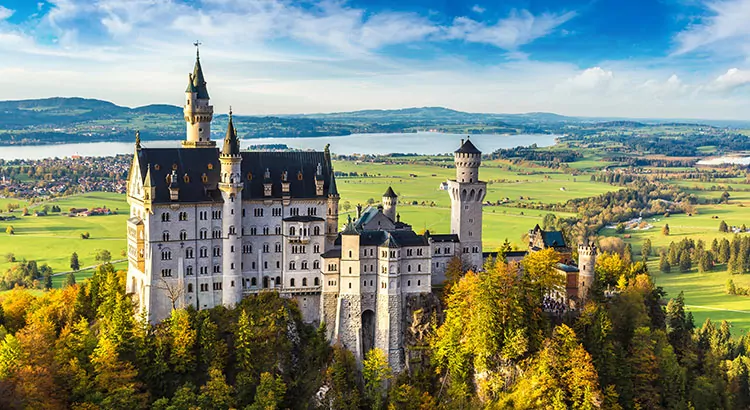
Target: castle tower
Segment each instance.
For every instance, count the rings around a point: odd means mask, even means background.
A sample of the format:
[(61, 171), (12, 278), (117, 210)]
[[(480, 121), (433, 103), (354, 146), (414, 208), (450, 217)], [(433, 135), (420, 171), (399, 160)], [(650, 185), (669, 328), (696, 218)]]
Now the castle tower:
[(389, 238), (384, 242), (378, 250), (379, 256), (379, 264), (384, 268), (378, 272), (378, 280), (379, 284), (376, 304), (377, 317), (375, 339), (375, 346), (385, 352), (389, 363), (396, 375), (402, 371), (403, 355), (403, 334), (402, 330), (403, 298), (401, 288), (401, 275), (399, 259), (400, 250), (393, 237), (388, 234)]
[(232, 306), (240, 302), (242, 295), (241, 254), (242, 239), (241, 232), (242, 191), (244, 186), (241, 175), (241, 163), (240, 146), (236, 131), (233, 125), (232, 114), (230, 109), (229, 122), (223, 148), (219, 157), (221, 166), (221, 180), (219, 187), (224, 202), (222, 224), (222, 303), (227, 306)]
[(396, 212), (398, 197), (395, 193), (390, 186), (389, 186), (386, 192), (384, 193), (382, 198), (383, 210), (384, 215), (391, 219), (392, 221), (396, 222)]
[(338, 235), (338, 226), (339, 204), (340, 196), (338, 192), (335, 178), (332, 166), (330, 154), (329, 145), (326, 145), (324, 152), (326, 161), (330, 169), (331, 169), (327, 202), (326, 223), (326, 249), (332, 248)]
[(589, 291), (593, 285), (596, 277), (595, 268), (596, 260), (598, 251), (594, 243), (590, 243), (587, 238), (584, 242), (578, 245), (578, 267), (579, 271), (578, 276), (578, 297), (582, 304), (587, 300)]
[(448, 180), (451, 203), (451, 234), (457, 234), (461, 243), (463, 259), (476, 269), (481, 268), (483, 263), (482, 248), (482, 202), (486, 193), (486, 183), (479, 180), (479, 168), (481, 164), (481, 153), (468, 138), (461, 141), (461, 146), (454, 154), (454, 160), (456, 168), (456, 180)]
[(339, 293), (337, 311), (336, 338), (345, 347), (354, 353), (355, 357), (361, 360), (364, 356), (362, 349), (362, 303), (360, 269), (360, 235), (355, 231), (351, 218), (341, 235), (341, 256), (339, 276)]
[(186, 92), (186, 102), (183, 110), (187, 128), (186, 140), (181, 143), (184, 148), (210, 147), (215, 147), (215, 142), (211, 140), (211, 136), (210, 127), (213, 115), (213, 106), (210, 105), (210, 98), (207, 89), (200, 61), (199, 51), (197, 51), (195, 64), (193, 73), (189, 75), (189, 80)]

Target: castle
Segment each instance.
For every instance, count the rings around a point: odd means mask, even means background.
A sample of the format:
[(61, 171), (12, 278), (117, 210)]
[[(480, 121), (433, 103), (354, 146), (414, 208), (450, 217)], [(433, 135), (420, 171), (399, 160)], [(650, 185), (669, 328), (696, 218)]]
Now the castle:
[(342, 343), (360, 359), (373, 346), (387, 353), (390, 366), (397, 372), (404, 368), (403, 340), (409, 299), (430, 294), (434, 285), (442, 284), (449, 261), (459, 255), (467, 266), (480, 269), (483, 264), (482, 241), (482, 205), (487, 185), (478, 178), (482, 154), (467, 138), (454, 153), (456, 177), (446, 182), (451, 201), (451, 234), (417, 234), (397, 213), (398, 197), (391, 187), (384, 193), (381, 206), (357, 207), (356, 219), (350, 218), (339, 233), (339, 194), (328, 147), (322, 152), (242, 152), (231, 112), (221, 150), (211, 138), (212, 108), (199, 54), (185, 92), (184, 117), (186, 124), (186, 139), (176, 148), (146, 148), (136, 134), (135, 154), (128, 177), (127, 196), (131, 214), (127, 222), (128, 254), (127, 290), (138, 304), (139, 312), (155, 323), (167, 318), (174, 308), (192, 307), (198, 309), (237, 305), (245, 296), (271, 290), (296, 300), (306, 323), (325, 323), (329, 340)]
[(448, 182), (452, 208), (451, 235), (418, 235), (397, 215), (398, 196), (389, 187), (379, 207), (358, 208), (358, 215), (339, 232), (339, 194), (328, 148), (323, 152), (242, 152), (230, 110), (226, 134), (220, 150), (211, 138), (212, 108), (199, 54), (185, 92), (184, 117), (186, 124), (186, 139), (176, 148), (146, 148), (137, 134), (135, 152), (128, 178), (127, 197), (131, 214), (127, 222), (128, 258), (127, 290), (151, 322), (158, 322), (168, 317), (173, 309), (191, 306), (197, 309), (236, 305), (244, 296), (265, 291), (278, 291), (282, 296), (296, 299), (306, 322), (326, 322), (330, 340), (339, 341), (361, 357), (373, 346), (385, 350), (394, 369), (399, 370), (403, 363), (402, 340), (405, 297), (415, 294), (427, 294), (444, 279), (446, 264), (455, 255), (462, 255), (474, 268), (482, 266), (482, 203), (487, 185), (478, 179), (482, 153), (467, 139), (455, 153), (456, 179)]

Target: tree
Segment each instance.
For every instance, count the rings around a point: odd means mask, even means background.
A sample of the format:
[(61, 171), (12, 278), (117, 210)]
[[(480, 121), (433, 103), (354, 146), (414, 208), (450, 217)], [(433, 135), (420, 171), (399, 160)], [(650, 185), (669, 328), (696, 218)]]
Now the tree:
[(648, 257), (651, 255), (652, 245), (650, 238), (646, 238), (642, 244), (641, 251), (642, 260), (645, 261), (643, 262), (648, 261)]
[(373, 205), (375, 202), (376, 201), (372, 198), (370, 198), (367, 200), (367, 204), (369, 205)]
[(344, 210), (344, 211), (348, 212), (351, 208), (351, 204), (348, 200), (343, 202), (342, 207)]
[(13, 226), (12, 225), (8, 225), (6, 228), (6, 234), (10, 235), (14, 235), (15, 234), (15, 230)]
[(52, 272), (50, 268), (49, 270), (45, 270), (44, 275), (44, 288), (45, 290), (49, 290), (51, 289), (53, 285), (52, 280)]
[(209, 372), (209, 379), (207, 383), (200, 388), (201, 393), (198, 399), (201, 409), (216, 410), (227, 410), (234, 407), (232, 398), (233, 390), (231, 386), (227, 384), (225, 376), (220, 369), (212, 368)]
[(181, 302), (185, 291), (185, 287), (182, 278), (175, 280), (168, 280), (161, 276), (159, 279), (158, 285), (155, 286), (157, 289), (162, 290), (167, 297), (170, 301), (173, 310), (178, 308), (178, 302)]
[(689, 251), (687, 250), (683, 250), (680, 255), (679, 266), (681, 272), (686, 273), (684, 272), (689, 272), (692, 267), (692, 264)]
[(354, 410), (360, 408), (361, 397), (360, 388), (357, 382), (357, 363), (353, 354), (348, 350), (338, 345), (333, 347), (333, 360), (326, 373), (326, 379), (330, 386), (329, 390), (325, 393), (324, 402), (324, 407), (335, 410)]
[(260, 376), (260, 383), (256, 391), (254, 403), (247, 408), (250, 410), (272, 410), (281, 409), (285, 394), (286, 394), (287, 386), (282, 380), (280, 376), (272, 377), (274, 376), (267, 372), (263, 372)]
[(726, 263), (730, 260), (731, 246), (729, 240), (723, 237), (719, 245), (719, 251), (717, 257), (718, 263)]
[(15, 262), (16, 262), (16, 258), (14, 253), (7, 253), (5, 256), (6, 261), (10, 263)]
[(72, 286), (76, 284), (76, 278), (74, 272), (70, 272), (67, 274), (66, 281), (66, 286)]
[(80, 264), (78, 256), (76, 252), (73, 252), (70, 259), (70, 268), (74, 271), (78, 271), (80, 268)]
[(625, 225), (621, 222), (617, 224), (615, 228), (615, 233), (621, 234), (625, 232)]
[(109, 263), (111, 260), (111, 254), (108, 250), (104, 249), (98, 250), (95, 256), (95, 260), (102, 263)]
[(730, 194), (726, 191), (724, 191), (721, 195), (721, 202), (726, 203), (728, 203), (730, 196)]
[(660, 255), (660, 259), (659, 266), (660, 271), (664, 273), (670, 273), (671, 271), (671, 265), (668, 258), (666, 253), (662, 251)]
[(375, 348), (368, 351), (362, 365), (362, 371), (365, 383), (365, 396), (370, 403), (373, 409), (382, 409), (384, 401), (385, 384), (391, 377), (391, 370), (385, 353), (381, 349)]
[(662, 235), (667, 236), (669, 236), (670, 232), (670, 229), (668, 224), (665, 224), (663, 228), (662, 229)]
[(722, 220), (719, 225), (719, 232), (726, 233), (729, 231), (728, 225), (727, 225), (725, 221)]
[(726, 293), (730, 295), (736, 295), (737, 293), (736, 286), (732, 279), (729, 279), (726, 284), (725, 290), (726, 288)]

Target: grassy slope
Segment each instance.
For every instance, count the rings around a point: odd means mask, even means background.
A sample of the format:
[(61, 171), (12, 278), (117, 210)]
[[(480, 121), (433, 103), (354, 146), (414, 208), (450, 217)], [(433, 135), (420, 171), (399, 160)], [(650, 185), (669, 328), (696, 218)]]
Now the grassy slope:
[[(45, 217), (22, 217), (18, 220), (6, 222), (0, 234), (0, 272), (4, 272), (11, 264), (6, 261), (4, 257), (7, 253), (14, 253), (17, 259), (36, 260), (40, 263), (48, 263), (56, 273), (69, 270), (69, 259), (72, 252), (78, 252), (82, 267), (94, 264), (94, 252), (99, 249), (106, 249), (110, 251), (114, 259), (121, 258), (120, 254), (125, 248), (125, 222), (127, 218), (127, 205), (124, 195), (105, 193), (90, 193), (47, 203), (59, 205), (64, 212), (71, 207), (88, 208), (106, 206), (111, 209), (119, 209), (120, 214), (108, 216), (77, 217), (73, 218), (56, 214)], [(17, 235), (10, 236), (5, 234), (4, 228), (8, 223), (14, 226)], [(87, 240), (80, 239), (80, 233), (89, 231), (92, 238)]]
[[(700, 273), (694, 268), (690, 273), (678, 273), (676, 269), (666, 274), (658, 271), (658, 256), (653, 256), (648, 268), (654, 275), (656, 283), (667, 291), (669, 297), (676, 297), (682, 290), (685, 294), (686, 302), (695, 318), (696, 324), (700, 325), (709, 317), (713, 320), (730, 320), (734, 328), (732, 332), (736, 335), (750, 331), (750, 297), (726, 295), (725, 284), (730, 277), (737, 286), (750, 287), (750, 275), (729, 275), (724, 264), (717, 266), (714, 272)], [(714, 238), (726, 238), (731, 240), (732, 234), (719, 233), (718, 228), (721, 219), (731, 226), (750, 223), (750, 192), (732, 192), (732, 199), (728, 205), (706, 205), (698, 206), (698, 214), (693, 216), (681, 215), (674, 215), (668, 218), (661, 217), (648, 219), (656, 228), (646, 231), (628, 231), (630, 238), (625, 240), (633, 245), (634, 252), (639, 255), (641, 243), (647, 238), (651, 239), (654, 249), (654, 255), (658, 255), (659, 249), (684, 238), (703, 239), (709, 248)], [(700, 198), (719, 197), (721, 191), (716, 192), (695, 192)], [(665, 236), (660, 233), (665, 222), (670, 228), (670, 236)], [(617, 236), (612, 229), (604, 229), (601, 234), (607, 236)], [(717, 215), (720, 219), (712, 219)]]

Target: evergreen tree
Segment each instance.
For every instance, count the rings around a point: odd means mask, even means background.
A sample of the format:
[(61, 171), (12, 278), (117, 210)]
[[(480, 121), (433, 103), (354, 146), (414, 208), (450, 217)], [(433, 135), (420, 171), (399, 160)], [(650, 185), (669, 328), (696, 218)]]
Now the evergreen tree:
[(633, 262), (633, 254), (632, 245), (629, 243), (627, 243), (624, 250), (623, 255), (624, 262), (629, 265)]
[(662, 235), (665, 236), (669, 236), (670, 232), (670, 229), (668, 224), (665, 224), (663, 228), (662, 229)]
[(714, 238), (711, 245), (711, 250), (716, 256), (719, 252), (719, 242), (717, 238)]
[(725, 287), (726, 291), (727, 294), (732, 295), (736, 295), (737, 293), (736, 286), (732, 279), (728, 279), (728, 280)]
[(76, 280), (75, 275), (73, 272), (69, 272), (66, 277), (66, 286), (71, 286), (76, 284)]
[(370, 404), (372, 409), (382, 409), (384, 402), (385, 385), (391, 377), (391, 370), (384, 352), (381, 349), (375, 348), (369, 351), (362, 363), (362, 371), (365, 384), (365, 395)]
[(273, 377), (269, 372), (263, 372), (260, 376), (260, 383), (256, 391), (254, 403), (250, 406), (245, 408), (249, 410), (274, 410), (281, 409), (285, 394), (287, 389), (286, 385), (279, 376)]
[(51, 289), (53, 285), (52, 280), (52, 274), (51, 270), (47, 270), (44, 274), (44, 288), (45, 290), (49, 290)]
[(77, 253), (73, 252), (70, 259), (70, 268), (74, 271), (78, 271), (80, 268), (80, 264)]
[(671, 271), (671, 266), (668, 258), (667, 257), (666, 253), (662, 252), (660, 255), (660, 259), (659, 266), (660, 271), (664, 273), (670, 273)]
[(689, 252), (690, 251), (684, 250), (680, 253), (679, 264), (680, 272), (689, 272), (692, 267), (692, 264)]
[(731, 252), (731, 246), (729, 240), (723, 237), (720, 242), (718, 256), (718, 263), (726, 263), (729, 261)]
[(642, 260), (645, 261), (643, 262), (648, 261), (649, 256), (651, 255), (652, 245), (650, 238), (646, 238), (642, 244), (641, 251)]
[(728, 225), (727, 225), (725, 221), (722, 220), (720, 223), (719, 228), (719, 232), (726, 233), (729, 231)]

